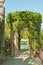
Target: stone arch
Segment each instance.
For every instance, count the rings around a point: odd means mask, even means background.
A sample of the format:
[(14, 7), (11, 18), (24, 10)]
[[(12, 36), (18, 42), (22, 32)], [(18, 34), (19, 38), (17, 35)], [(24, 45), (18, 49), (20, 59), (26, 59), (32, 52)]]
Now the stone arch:
[[(13, 51), (13, 56), (18, 56), (18, 52), (20, 49), (20, 31), (18, 31), (19, 29), (20, 30), (24, 28), (22, 27), (27, 27), (28, 29), (28, 33), (29, 31), (29, 27), (27, 22), (27, 24), (23, 23), (19, 25), (18, 28), (17, 27), (17, 32), (14, 33), (14, 40)], [(29, 37), (28, 35), (29, 43), (31, 43), (30, 39), (31, 40), (31, 38), (29, 38)], [(30, 47), (30, 44), (29, 45)]]
[[(16, 29), (17, 29), (15, 33), (17, 32), (17, 34), (20, 34), (18, 33), (20, 30), (23, 24), (23, 25), (28, 27), (29, 34), (30, 36), (29, 36), (29, 42), (30, 42), (30, 50), (32, 48), (32, 45), (31, 44), (33, 44), (32, 41), (35, 39), (35, 40), (37, 40), (37, 45), (39, 43), (39, 39), (40, 39), (40, 28), (41, 28), (41, 22), (42, 22), (42, 19), (41, 19), (42, 18), (41, 15), (39, 13), (30, 12), (30, 11), (18, 11), (8, 14), (8, 19), (10, 20), (8, 21), (12, 25), (11, 29), (12, 27), (15, 28), (15, 26), (16, 26)], [(17, 23), (17, 24), (14, 25), (14, 27), (13, 27), (13, 25), (14, 23)], [(11, 17), (9, 18), (10, 15), (11, 14), (12, 18)], [(26, 25), (24, 25), (25, 23)], [(11, 20), (10, 19), (11, 18)], [(35, 33), (35, 32), (37, 32)], [(15, 38), (17, 38), (15, 37)], [(14, 46), (16, 46), (14, 45)], [(11, 20), (12, 20), (12, 21)], [(18, 23), (19, 23), (19, 24)], [(17, 26), (16, 25), (17, 25)], [(15, 42), (14, 42), (15, 43)], [(18, 44), (18, 43), (17, 43)], [(14, 47), (15, 48), (15, 47)], [(17, 47), (18, 48), (18, 47)], [(15, 52), (14, 53), (15, 53)]]

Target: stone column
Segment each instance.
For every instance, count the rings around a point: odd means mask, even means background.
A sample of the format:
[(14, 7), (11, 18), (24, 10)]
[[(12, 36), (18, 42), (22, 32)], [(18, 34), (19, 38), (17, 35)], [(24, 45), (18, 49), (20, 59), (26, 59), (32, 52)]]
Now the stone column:
[(4, 60), (4, 56), (5, 44), (5, 36), (4, 38), (5, 33), (4, 28), (5, 30), (5, 11), (4, 4), (4, 0), (0, 0), (0, 37), (1, 41), (0, 39), (1, 51), (0, 56), (0, 60)]
[(14, 46), (13, 44), (14, 48), (13, 46), (14, 50), (13, 53), (14, 51), (14, 56), (18, 56), (18, 48), (19, 50), (18, 45), (18, 34), (19, 33), (15, 32), (14, 39)]

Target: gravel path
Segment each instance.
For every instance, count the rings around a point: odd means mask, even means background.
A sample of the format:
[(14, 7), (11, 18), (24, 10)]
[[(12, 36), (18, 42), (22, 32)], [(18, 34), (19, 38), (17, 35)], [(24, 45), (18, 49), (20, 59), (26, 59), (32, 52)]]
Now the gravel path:
[(3, 65), (43, 65), (43, 64), (41, 64), (41, 62), (39, 58), (38, 57), (34, 58), (29, 56), (29, 52), (27, 51), (22, 51), (24, 52), (20, 51), (19, 54), (19, 56), (17, 57), (12, 57), (8, 56), (7, 59), (3, 64)]

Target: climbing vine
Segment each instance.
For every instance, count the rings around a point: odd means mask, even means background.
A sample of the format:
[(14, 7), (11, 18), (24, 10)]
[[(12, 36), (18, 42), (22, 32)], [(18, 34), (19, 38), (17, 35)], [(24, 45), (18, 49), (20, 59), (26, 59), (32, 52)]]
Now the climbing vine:
[[(30, 48), (34, 50), (36, 49), (36, 45), (39, 49), (40, 47), (40, 32), (42, 20), (42, 17), (40, 13), (28, 11), (18, 11), (10, 13), (9, 13), (6, 18), (6, 21), (9, 25), (10, 23), (11, 28), (12, 26), (13, 32), (18, 32), (19, 36), (20, 34), (22, 29), (26, 27), (28, 28), (28, 37), (30, 40)], [(10, 14), (10, 15), (9, 16), (9, 14)], [(11, 15), (13, 16), (10, 16)]]

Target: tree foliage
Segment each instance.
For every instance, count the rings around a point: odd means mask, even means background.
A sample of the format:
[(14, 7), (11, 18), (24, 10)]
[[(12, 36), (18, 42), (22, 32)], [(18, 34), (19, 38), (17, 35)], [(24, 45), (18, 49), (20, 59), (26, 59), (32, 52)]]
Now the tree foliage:
[(6, 22), (8, 22), (8, 25), (9, 23), (11, 28), (12, 26), (13, 32), (18, 32), (19, 35), (21, 32), (21, 30), (25, 29), (27, 26), (28, 30), (28, 38), (31, 40), (30, 45), (33, 50), (34, 50), (34, 49), (36, 45), (39, 49), (40, 45), (40, 32), (42, 20), (42, 17), (40, 13), (28, 11), (18, 11), (10, 13), (9, 13), (6, 18)]
[(41, 30), (40, 35), (41, 43), (41, 47), (43, 44), (43, 30)]

